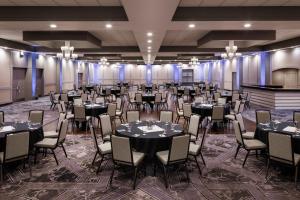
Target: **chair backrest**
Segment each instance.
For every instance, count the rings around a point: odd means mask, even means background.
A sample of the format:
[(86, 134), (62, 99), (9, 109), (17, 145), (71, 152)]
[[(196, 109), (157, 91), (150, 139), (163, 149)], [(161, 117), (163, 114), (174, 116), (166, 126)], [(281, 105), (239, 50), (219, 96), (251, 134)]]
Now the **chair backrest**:
[(101, 129), (101, 133), (103, 137), (107, 135), (111, 135), (112, 131), (111, 119), (109, 115), (105, 114), (103, 114), (99, 116), (100, 118)]
[(85, 119), (86, 117), (85, 111), (85, 107), (81, 105), (74, 105), (74, 117), (75, 121), (77, 119)]
[(82, 105), (83, 103), (83, 102), (82, 98), (74, 98), (73, 101), (74, 101), (73, 105)]
[(137, 110), (129, 110), (131, 111), (127, 111), (126, 115), (127, 121), (128, 123), (133, 122), (140, 120), (140, 112)]
[(88, 94), (87, 93), (83, 93), (81, 96), (82, 101), (85, 102), (88, 100)]
[(68, 102), (68, 94), (66, 93), (62, 93), (61, 96), (61, 101)]
[(226, 103), (226, 98), (218, 98), (218, 105), (225, 105)]
[(176, 95), (178, 94), (178, 91), (177, 87), (173, 87), (173, 94)]
[(105, 102), (105, 98), (103, 97), (96, 97), (95, 101), (95, 103), (100, 104), (106, 103)]
[(117, 116), (116, 115), (117, 104), (115, 103), (110, 103), (109, 105), (108, 103), (107, 114), (111, 117)]
[(18, 132), (20, 133), (7, 134), (6, 136), (6, 140), (5, 155), (4, 153), (5, 159), (4, 157), (4, 162), (8, 160), (20, 158), (21, 159), (27, 157), (29, 152), (29, 132)]
[(204, 102), (204, 98), (202, 96), (199, 96), (195, 97), (195, 98), (194, 102), (197, 103), (203, 103)]
[(184, 88), (184, 95), (188, 95), (186, 96), (190, 95), (190, 89), (188, 88)]
[(29, 111), (29, 116), (28, 120), (32, 122), (33, 123), (38, 123), (43, 124), (44, 111), (42, 110), (33, 110)]
[(294, 160), (292, 144), (292, 136), (288, 134), (277, 133), (273, 132), (269, 132), (268, 135), (268, 141), (269, 155), (272, 160), (272, 158), (276, 160), (280, 159), (284, 162), (287, 162), (291, 164), (294, 164)]
[(105, 91), (106, 96), (107, 95), (111, 95), (111, 89), (110, 88), (106, 88)]
[(191, 106), (191, 104), (185, 103), (183, 105), (183, 113), (184, 117), (190, 117), (192, 113)]
[(116, 100), (117, 105), (117, 109), (119, 110), (123, 109), (122, 108), (123, 103), (122, 98), (118, 97)]
[(57, 124), (56, 131), (58, 132), (60, 128), (61, 124), (64, 119), (66, 119), (66, 114), (61, 112), (62, 113), (59, 113), (58, 123)]
[(171, 148), (170, 149), (168, 159), (168, 164), (171, 163), (173, 163), (185, 161), (187, 160), (189, 148), (190, 136), (188, 135), (185, 135), (181, 136), (176, 136), (172, 138)]
[(293, 114), (293, 120), (294, 122), (298, 122), (300, 125), (300, 111), (294, 111)]
[(239, 93), (233, 93), (232, 96), (232, 102), (237, 102), (235, 101), (239, 100)]
[(183, 98), (178, 98), (177, 103), (178, 103), (178, 107), (181, 111), (183, 108), (184, 101)]
[(244, 124), (243, 118), (241, 113), (237, 113), (239, 114), (235, 114), (236, 119), (239, 123), (241, 131), (241, 132), (245, 132), (246, 130)]
[(63, 113), (62, 105), (59, 103), (58, 105), (57, 103), (58, 111), (59, 113)]
[(156, 93), (155, 96), (155, 103), (160, 103), (162, 100), (162, 94), (160, 93)]
[(112, 157), (114, 162), (130, 165), (133, 165), (132, 152), (129, 138), (125, 137), (121, 137), (113, 135), (112, 134), (111, 139)]
[(65, 102), (64, 101), (60, 101), (60, 105), (61, 105), (62, 112), (66, 113), (66, 109)]
[(224, 118), (224, 106), (213, 106), (212, 115), (211, 119), (214, 120), (223, 120)]
[(140, 93), (136, 93), (135, 95), (135, 99), (137, 103), (142, 103), (142, 94)]
[(58, 93), (56, 94), (54, 94), (54, 99), (58, 101), (60, 96), (60, 94)]
[(188, 133), (197, 137), (198, 135), (200, 121), (200, 117), (201, 116), (195, 114), (191, 115), (189, 124), (188, 129)]
[(267, 123), (271, 122), (271, 115), (269, 110), (256, 110), (256, 122), (257, 124), (262, 123)]
[(64, 141), (66, 137), (68, 128), (68, 120), (66, 119), (64, 119), (61, 124), (59, 132), (58, 143), (60, 143)]
[(166, 111), (160, 111), (160, 119), (159, 117), (160, 121), (165, 122), (172, 122), (173, 120), (173, 113), (172, 111), (168, 111), (164, 110)]
[(4, 112), (2, 111), (0, 111), (0, 124), (3, 124), (4, 122)]
[(214, 100), (217, 101), (221, 96), (222, 95), (218, 92), (215, 92), (214, 95)]
[(240, 105), (238, 113), (242, 113), (244, 109), (245, 103), (243, 100), (240, 104)]
[(237, 113), (239, 112), (239, 109), (241, 102), (240, 100), (236, 100), (235, 103), (234, 112)]
[(96, 134), (94, 128), (92, 124), (90, 124), (89, 128), (90, 126), (90, 129), (91, 135), (95, 149), (98, 150), (98, 143)]
[(233, 121), (234, 130), (236, 138), (236, 140), (237, 140), (239, 144), (244, 145), (243, 140), (243, 139), (241, 131), (239, 122), (236, 120)]

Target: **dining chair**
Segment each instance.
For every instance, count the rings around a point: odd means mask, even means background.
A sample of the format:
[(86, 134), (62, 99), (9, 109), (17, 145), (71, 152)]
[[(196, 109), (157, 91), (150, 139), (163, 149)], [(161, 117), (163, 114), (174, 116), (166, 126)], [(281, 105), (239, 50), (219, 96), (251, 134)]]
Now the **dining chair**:
[(191, 135), (190, 136), (190, 141), (195, 143), (197, 141), (199, 132), (199, 128), (201, 116), (196, 114), (192, 114), (190, 118), (190, 123), (188, 125), (187, 134)]
[(247, 131), (245, 128), (244, 121), (241, 113), (236, 114), (236, 117), (235, 117), (238, 122), (239, 122), (242, 134), (242, 137), (245, 139), (254, 139), (254, 137), (255, 133), (253, 132)]
[[(90, 116), (86, 116), (85, 109), (86, 108), (82, 105), (74, 105), (73, 110), (74, 108), (74, 118), (72, 128), (74, 131), (74, 127), (76, 122), (81, 123), (88, 123), (91, 119), (91, 117)], [(88, 126), (86, 126), (86, 132), (87, 134), (87, 130)]]
[(226, 103), (226, 98), (218, 98), (217, 101), (218, 106), (219, 105), (223, 105), (223, 107)]
[(256, 124), (264, 123), (268, 123), (271, 122), (271, 114), (269, 110), (265, 110), (259, 109), (261, 110), (256, 110)]
[(221, 99), (221, 94), (219, 92), (215, 92), (214, 95), (214, 101), (216, 101), (217, 102), (220, 97)]
[(100, 96), (101, 97), (96, 97), (95, 99), (95, 103), (100, 104), (104, 104), (105, 102), (105, 98)]
[(117, 107), (116, 110), (116, 118), (119, 118), (121, 122), (124, 122), (125, 121), (123, 117), (123, 113), (124, 103), (123, 99), (120, 97), (119, 96), (116, 100)]
[[(186, 87), (184, 89), (183, 98), (184, 100), (188, 101), (190, 98), (190, 89)], [(187, 99), (185, 99), (185, 98), (186, 98)]]
[(111, 137), (111, 145), (112, 155), (113, 165), (113, 169), (111, 174), (109, 183), (112, 185), (113, 178), (115, 169), (116, 169), (116, 166), (125, 166), (133, 168), (134, 172), (134, 176), (133, 189), (135, 189), (136, 185), (137, 174), (139, 170), (145, 155), (144, 153), (133, 151), (132, 148), (129, 138), (125, 137), (121, 137), (113, 135)]
[(194, 100), (194, 103), (203, 103), (204, 101), (204, 97), (200, 96), (196, 96)]
[(112, 93), (111, 92), (111, 88), (105, 88), (105, 96), (106, 100), (110, 102), (111, 101), (111, 97)]
[(33, 123), (38, 123), (42, 125), (43, 125), (43, 123), (44, 111), (42, 110), (30, 110), (29, 113), (28, 121), (32, 122)]
[(115, 103), (109, 103), (107, 109), (107, 114), (110, 116), (111, 120), (114, 124), (115, 125), (116, 114), (117, 108), (117, 104)]
[(84, 102), (88, 101), (88, 94), (87, 93), (83, 93), (81, 96), (82, 102)]
[(233, 121), (234, 119), (235, 121), (235, 115), (239, 113), (239, 110), (241, 102), (240, 100), (236, 100), (235, 102), (235, 106), (233, 111), (230, 111), (230, 114), (225, 115), (225, 119), (227, 119), (229, 123)]
[(142, 94), (140, 93), (135, 93), (135, 101), (134, 105), (135, 105), (137, 109), (141, 109), (142, 103), (143, 105)]
[(233, 92), (232, 97), (232, 101), (231, 101), (233, 106), (234, 103), (236, 103), (236, 101), (238, 101), (240, 97), (239, 93)]
[(55, 95), (53, 91), (51, 91), (49, 95), (51, 104), (50, 107), (50, 109), (54, 109), (55, 107), (59, 102), (59, 100), (55, 98)]
[(160, 111), (160, 114), (159, 121), (164, 122), (172, 122), (173, 120), (173, 112), (168, 110), (163, 110), (165, 111)]
[(157, 110), (159, 110), (162, 105), (162, 94), (160, 93), (156, 93), (155, 96), (154, 105), (155, 105)]
[(196, 162), (198, 170), (199, 170), (199, 173), (201, 176), (202, 172), (198, 162), (197, 158), (200, 154), (200, 156), (204, 165), (206, 166), (206, 163), (203, 156), (202, 151), (203, 148), (205, 143), (206, 135), (209, 129), (207, 128), (206, 128), (202, 136), (201, 143), (199, 144), (192, 142), (190, 142), (189, 147), (189, 153), (188, 155), (193, 157), (195, 162)]
[(175, 122), (176, 123), (178, 123), (180, 119), (180, 118), (184, 118), (183, 111), (183, 103), (184, 103), (182, 98), (178, 98), (176, 102), (175, 100), (176, 107), (176, 111), (177, 115)]
[[(177, 165), (183, 165), (185, 169), (188, 182), (190, 182), (190, 180), (186, 163), (187, 163), (189, 150), (190, 137), (191, 136), (186, 134), (186, 135), (179, 136), (175, 136), (172, 138), (171, 145), (169, 149), (170, 150), (161, 151), (157, 152), (156, 155), (157, 159), (161, 164), (163, 168), (165, 184), (166, 188), (168, 188), (168, 181), (167, 179), (168, 167)], [(156, 171), (156, 161), (155, 164), (154, 170)]]
[(4, 166), (8, 163), (15, 162), (13, 161), (23, 160), (24, 165), (25, 165), (25, 161), (27, 161), (30, 169), (30, 178), (31, 176), (31, 162), (29, 156), (29, 139), (30, 135), (29, 132), (20, 132), (16, 133), (6, 134), (5, 137), (4, 142), (5, 140), (4, 151), (0, 153), (0, 179), (2, 183), (3, 179), (3, 175), (4, 177), (3, 170)]
[(74, 113), (73, 115), (71, 111), (67, 111), (67, 109), (63, 100), (62, 102), (61, 100), (60, 105), (61, 103), (62, 112), (66, 114), (66, 119), (71, 120), (75, 119), (74, 118)]
[(134, 121), (139, 121), (140, 119), (140, 114), (139, 110), (129, 110), (131, 111), (127, 111), (126, 114), (127, 123), (136, 122)]
[(222, 123), (223, 125), (223, 129), (224, 127), (224, 106), (213, 106), (212, 111), (212, 115), (208, 117), (208, 120), (211, 126), (215, 123)]
[(300, 111), (294, 111), (293, 114), (293, 120), (294, 122), (299, 124), (300, 126)]
[(191, 104), (185, 103), (182, 105), (183, 111), (183, 116), (185, 120), (184, 123), (183, 127), (186, 127), (189, 123), (190, 117), (192, 113)]
[(68, 124), (68, 120), (66, 118), (61, 124), (59, 132), (59, 136), (56, 138), (45, 138), (42, 140), (34, 144), (35, 150), (35, 162), (36, 164), (37, 154), (40, 148), (45, 149), (47, 152), (47, 149), (50, 149), (53, 155), (57, 165), (59, 165), (56, 155), (54, 150), (58, 147), (61, 147), (63, 150), (66, 157), (67, 159), (67, 154), (63, 144), (65, 140), (67, 133)]
[(69, 101), (68, 94), (66, 93), (62, 93), (60, 96), (60, 100), (65, 102), (65, 104), (69, 105)]
[(74, 107), (76, 105), (82, 105), (83, 103), (82, 98), (74, 98), (73, 101), (74, 101), (73, 103)]
[(111, 118), (108, 114), (103, 114), (99, 116), (100, 120), (101, 132), (102, 140), (103, 142), (110, 141), (110, 136), (111, 136), (113, 132)]
[(292, 135), (290, 134), (285, 134), (273, 132), (268, 132), (268, 157), (267, 166), (266, 179), (267, 179), (270, 166), (270, 161), (275, 161), (284, 164), (292, 166), (295, 168), (295, 173), (294, 180), (295, 184), (297, 183), (298, 171), (300, 160), (300, 154), (295, 153), (293, 148), (292, 139)]
[(0, 111), (0, 124), (3, 124), (5, 120), (3, 119), (5, 119), (4, 116), (5, 116), (4, 111)]
[(93, 141), (93, 142), (96, 152), (92, 162), (92, 166), (94, 164), (98, 154), (101, 158), (96, 173), (97, 175), (100, 170), (101, 172), (101, 165), (104, 160), (108, 160), (109, 159), (108, 156), (111, 155), (111, 143), (109, 142), (103, 142), (99, 144), (97, 138), (97, 136), (95, 132), (94, 128), (92, 124), (90, 124), (90, 130)]
[(161, 104), (164, 109), (168, 110), (168, 103), (169, 95), (168, 90), (164, 90), (162, 93), (162, 99)]
[(49, 131), (45, 131), (43, 132), (44, 136), (44, 138), (57, 138), (59, 136), (59, 132), (61, 125), (64, 119), (65, 121), (66, 117), (66, 114), (64, 113), (59, 113), (59, 116), (57, 125), (55, 130)]
[(236, 151), (234, 159), (235, 158), (236, 158), (240, 148), (244, 148), (247, 152), (247, 153), (242, 166), (244, 167), (244, 166), (249, 155), (250, 151), (255, 150), (255, 151), (259, 150), (263, 150), (267, 148), (266, 144), (265, 144), (259, 140), (255, 139), (245, 139), (243, 138), (239, 122), (236, 120), (233, 121), (234, 130), (236, 138), (238, 145)]

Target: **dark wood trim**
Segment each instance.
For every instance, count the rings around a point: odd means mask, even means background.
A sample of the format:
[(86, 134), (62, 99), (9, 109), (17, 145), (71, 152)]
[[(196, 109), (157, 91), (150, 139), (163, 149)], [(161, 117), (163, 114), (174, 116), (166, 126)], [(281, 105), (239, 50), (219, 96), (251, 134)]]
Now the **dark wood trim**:
[(0, 46), (9, 48), (21, 50), (28, 51), (35, 51), (35, 47), (19, 42), (8, 40), (0, 38)]
[(261, 47), (263, 51), (266, 51), (279, 49), (291, 47), (296, 46), (300, 46), (300, 37), (298, 37), (290, 39), (277, 42), (265, 45)]
[[(139, 53), (140, 51), (138, 46), (103, 46), (100, 48), (75, 48), (74, 52), (77, 53), (117, 53), (128, 52)], [(62, 51), (58, 48), (39, 47), (36, 47), (36, 50), (40, 52), (60, 52)]]
[(178, 7), (171, 21), (299, 21), (300, 19), (300, 11), (299, 13), (300, 7), (298, 6), (252, 6), (246, 7), (241, 6), (237, 7)]
[[(223, 48), (199, 48), (196, 46), (161, 46), (159, 50), (159, 52), (194, 52), (213, 53), (217, 53), (224, 52), (225, 51), (225, 47)], [(253, 47), (243, 48), (239, 48), (238, 51), (241, 52), (255, 52), (263, 50), (258, 46), (251, 46)]]
[(206, 53), (204, 54), (177, 54), (177, 58), (192, 57), (212, 57), (215, 55), (210, 53)]
[(211, 31), (209, 32), (198, 40), (198, 47), (199, 47), (211, 41), (218, 40), (276, 40), (276, 31), (274, 30), (222, 30), (220, 31)]
[(0, 21), (129, 21), (125, 11), (123, 7), (119, 6), (0, 6)]
[(23, 31), (23, 40), (26, 41), (55, 41), (59, 40), (66, 41), (73, 41), (71, 40), (78, 41), (86, 41), (91, 43), (99, 47), (101, 47), (102, 41), (87, 31)]

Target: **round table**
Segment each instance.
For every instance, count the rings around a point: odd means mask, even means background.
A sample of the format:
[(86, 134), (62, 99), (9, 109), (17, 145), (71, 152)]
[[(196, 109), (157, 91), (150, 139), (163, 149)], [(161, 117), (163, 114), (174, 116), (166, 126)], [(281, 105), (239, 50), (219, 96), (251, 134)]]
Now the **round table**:
[[(6, 135), (12, 133), (16, 134), (21, 132), (25, 132), (29, 131), (30, 134), (29, 139), (29, 149), (32, 150), (33, 150), (34, 144), (39, 141), (40, 141), (44, 138), (42, 125), (38, 123), (22, 122), (4, 122), (3, 126), (0, 127), (0, 151), (4, 151), (5, 143), (5, 139)], [(9, 125), (15, 129), (6, 131), (4, 129), (8, 127)]]
[[(208, 117), (212, 115), (212, 112), (214, 104), (209, 104), (197, 103), (193, 103), (191, 107), (192, 107), (192, 113), (194, 113), (200, 115), (202, 119), (206, 117)], [(230, 106), (228, 105), (224, 105), (224, 116), (230, 113)]]
[(291, 134), (292, 136), (292, 143), (294, 151), (294, 152), (299, 154), (300, 152), (300, 134), (298, 134), (293, 132), (289, 132), (282, 130), (288, 126), (290, 126), (294, 127), (294, 123), (292, 122), (281, 122), (276, 126), (278, 126), (276, 130), (274, 130), (274, 122), (270, 122), (272, 123), (260, 124), (258, 124), (255, 131), (255, 135), (254, 138), (259, 140), (266, 144), (268, 144), (268, 132), (275, 132), (285, 134)]
[(73, 102), (75, 98), (81, 98), (81, 95), (75, 91), (72, 91), (67, 93), (68, 97), (68, 101), (69, 101)]
[(99, 117), (99, 115), (100, 115), (107, 112), (107, 106), (108, 108), (107, 104), (103, 104), (89, 103), (85, 103), (84, 106), (85, 106), (85, 110), (86, 116)]
[(183, 135), (183, 130), (180, 125), (171, 123), (160, 122), (160, 121), (151, 122), (152, 126), (152, 130), (148, 128), (148, 121), (138, 121), (127, 124), (123, 124), (116, 128), (116, 135), (125, 137), (129, 137), (133, 148), (138, 151), (145, 153), (148, 157), (153, 158), (156, 152), (165, 150), (169, 149), (172, 137), (174, 136)]
[(221, 95), (222, 98), (226, 98), (226, 102), (232, 101), (232, 93), (230, 92), (222, 92)]

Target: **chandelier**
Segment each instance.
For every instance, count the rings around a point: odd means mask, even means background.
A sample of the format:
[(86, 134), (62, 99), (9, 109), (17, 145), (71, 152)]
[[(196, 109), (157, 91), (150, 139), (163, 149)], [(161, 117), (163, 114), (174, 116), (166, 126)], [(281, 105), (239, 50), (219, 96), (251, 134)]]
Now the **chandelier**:
[(189, 61), (189, 65), (194, 66), (201, 64), (198, 62), (198, 58), (194, 57), (192, 57), (190, 63)]
[(60, 58), (64, 58), (68, 60), (69, 59), (74, 59), (78, 58), (78, 54), (74, 54), (73, 51), (74, 51), (74, 47), (72, 46), (70, 46), (70, 41), (65, 41), (65, 46), (61, 46), (61, 49), (62, 53), (57, 53), (57, 57)]
[(108, 66), (109, 64), (109, 63), (106, 57), (102, 57), (100, 60), (99, 64), (103, 66)]
[(180, 62), (177, 64), (178, 68), (183, 68), (183, 63)]
[(229, 45), (225, 47), (226, 53), (222, 53), (221, 56), (223, 59), (227, 58), (231, 59), (235, 57), (241, 56), (242, 54), (237, 52), (238, 47), (235, 44), (234, 46), (234, 42), (235, 41), (231, 40), (229, 41)]

